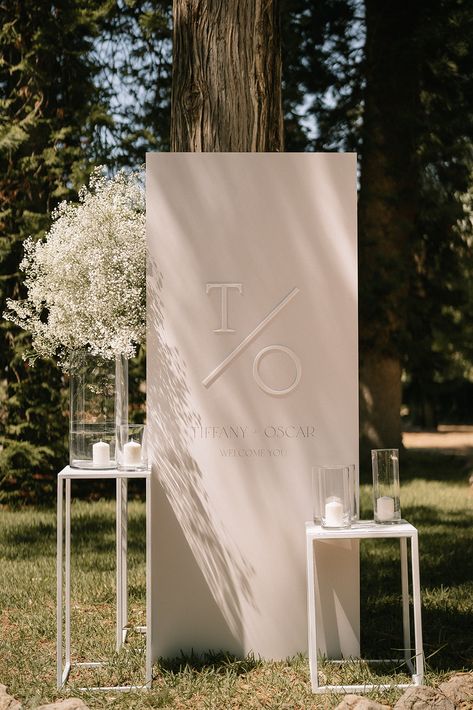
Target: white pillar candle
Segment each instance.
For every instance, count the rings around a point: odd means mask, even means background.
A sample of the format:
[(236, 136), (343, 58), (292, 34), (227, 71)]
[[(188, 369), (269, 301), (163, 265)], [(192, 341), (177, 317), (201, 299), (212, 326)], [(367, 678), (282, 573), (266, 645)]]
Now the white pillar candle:
[(331, 527), (338, 527), (343, 526), (343, 506), (342, 502), (338, 499), (331, 499), (326, 502), (325, 507), (325, 525)]
[(108, 466), (110, 463), (110, 447), (108, 443), (100, 441), (92, 445), (93, 464), (97, 466)]
[(384, 496), (377, 499), (377, 519), (382, 522), (392, 520), (394, 516), (394, 499), (389, 496)]
[(142, 449), (141, 445), (137, 442), (132, 440), (126, 443), (123, 448), (123, 464), (127, 466), (140, 465), (141, 463), (141, 453)]

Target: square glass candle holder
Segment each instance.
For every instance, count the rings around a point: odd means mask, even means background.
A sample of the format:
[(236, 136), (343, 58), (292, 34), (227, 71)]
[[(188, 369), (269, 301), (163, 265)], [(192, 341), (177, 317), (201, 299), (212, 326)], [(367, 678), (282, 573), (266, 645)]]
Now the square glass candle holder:
[(125, 470), (129, 471), (138, 470), (144, 470), (148, 468), (147, 444), (147, 429), (146, 425), (140, 424), (127, 424), (118, 427), (117, 456), (117, 466), (119, 470)]
[(334, 466), (317, 466), (313, 468), (314, 519), (324, 527), (333, 528), (350, 528), (354, 512), (354, 493), (350, 478), (350, 466), (346, 465)]
[(401, 522), (400, 495), (399, 466), (399, 454), (398, 449), (377, 449), (371, 451), (372, 461), (373, 485), (373, 497), (374, 519), (376, 523), (386, 524), (397, 523)]
[(114, 469), (116, 466), (116, 431), (114, 425), (104, 424), (102, 425), (95, 423), (91, 425), (84, 424), (76, 426), (74, 430), (70, 432), (70, 467), (75, 468), (98, 470), (103, 470)]

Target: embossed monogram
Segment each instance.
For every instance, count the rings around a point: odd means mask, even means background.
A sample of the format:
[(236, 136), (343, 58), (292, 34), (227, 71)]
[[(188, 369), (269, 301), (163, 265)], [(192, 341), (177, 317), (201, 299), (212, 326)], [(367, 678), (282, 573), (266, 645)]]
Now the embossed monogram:
[[(261, 349), (254, 358), (253, 367), (253, 377), (258, 387), (268, 395), (281, 397), (290, 394), (299, 384), (302, 374), (302, 367), (300, 359), (294, 351), (285, 345), (273, 344)], [(229, 354), (223, 361), (202, 380), (204, 387), (209, 388), (243, 351), (247, 349), (260, 334), (299, 292), (299, 288), (295, 287), (285, 296)], [(260, 362), (274, 352), (284, 353), (294, 363), (295, 375), (291, 383), (277, 389), (264, 382), (260, 370)], [(221, 288), (221, 327), (212, 332), (220, 334), (237, 332), (229, 327), (228, 320), (228, 289), (237, 289), (243, 296), (243, 283), (208, 283), (204, 286), (207, 294), (214, 288)]]
[(237, 289), (242, 296), (243, 290), (243, 285), (240, 283), (206, 283), (206, 294), (208, 295), (211, 290), (217, 288), (221, 288), (221, 327), (212, 331), (215, 333), (232, 333), (236, 331), (228, 326), (228, 293), (229, 289)]

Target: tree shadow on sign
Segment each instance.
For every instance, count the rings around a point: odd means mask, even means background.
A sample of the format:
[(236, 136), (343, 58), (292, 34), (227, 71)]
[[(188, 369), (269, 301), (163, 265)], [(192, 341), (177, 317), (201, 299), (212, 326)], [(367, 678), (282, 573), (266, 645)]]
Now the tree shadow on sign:
[[(193, 628), (189, 628), (189, 638), (193, 637), (195, 629), (205, 625), (204, 615), (220, 613), (219, 627), (227, 627), (228, 648), (237, 653), (243, 653), (243, 634), (241, 598), (254, 607), (250, 583), (253, 572), (226, 530), (224, 523), (212, 507), (203, 479), (203, 473), (190, 451), (190, 427), (201, 425), (200, 417), (192, 406), (190, 392), (187, 382), (187, 369), (176, 347), (168, 343), (163, 325), (162, 276), (155, 264), (150, 263), (148, 277), (148, 403), (148, 421), (153, 439), (151, 443), (153, 475), (157, 475), (160, 486), (155, 498), (160, 501), (158, 509), (163, 521), (158, 524), (167, 526), (167, 532), (170, 537), (166, 542), (156, 539), (157, 553), (166, 555), (165, 546), (171, 545), (176, 552), (172, 564), (163, 574), (176, 575), (176, 579), (191, 581), (189, 589), (183, 589), (180, 583), (175, 590), (183, 614), (192, 617)], [(173, 592), (168, 583), (168, 595)], [(185, 564), (186, 570), (177, 569)], [(217, 626), (215, 617), (212, 622)]]

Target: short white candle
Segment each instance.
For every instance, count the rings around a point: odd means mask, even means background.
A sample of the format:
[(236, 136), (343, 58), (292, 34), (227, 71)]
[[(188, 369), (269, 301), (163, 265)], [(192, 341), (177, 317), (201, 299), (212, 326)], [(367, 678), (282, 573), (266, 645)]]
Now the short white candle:
[(331, 527), (338, 527), (343, 526), (343, 505), (340, 499), (334, 498), (336, 499), (328, 499), (325, 505), (325, 525)]
[(129, 466), (137, 465), (141, 464), (141, 453), (142, 449), (141, 445), (137, 442), (132, 440), (125, 444), (123, 448), (123, 464)]
[(100, 441), (92, 445), (93, 464), (97, 466), (108, 466), (110, 463), (110, 447), (108, 443)]
[(384, 496), (377, 499), (377, 519), (382, 522), (389, 521), (393, 519), (394, 515), (394, 499), (389, 496)]

